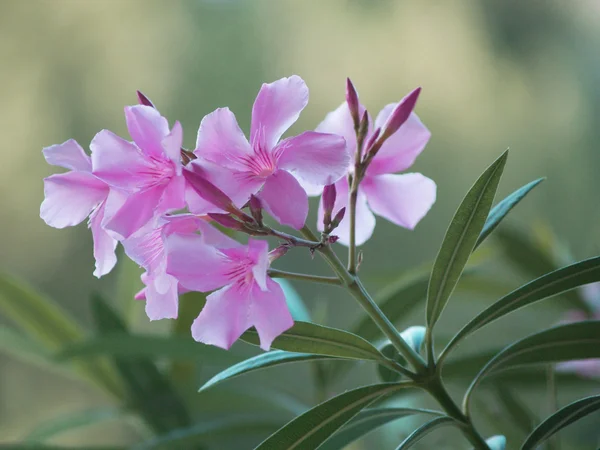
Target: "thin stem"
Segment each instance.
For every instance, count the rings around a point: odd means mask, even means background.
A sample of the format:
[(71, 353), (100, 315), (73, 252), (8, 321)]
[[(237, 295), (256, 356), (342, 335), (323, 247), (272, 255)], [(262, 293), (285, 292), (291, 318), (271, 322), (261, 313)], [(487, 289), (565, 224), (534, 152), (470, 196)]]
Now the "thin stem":
[(334, 285), (339, 286), (343, 284), (338, 277), (329, 277), (307, 274), (298, 273), (290, 272), (274, 269), (268, 269), (268, 275), (273, 278), (282, 278), (298, 280), (314, 282), (324, 284)]
[(357, 263), (356, 260), (356, 215), (357, 191), (358, 187), (356, 181), (357, 177), (354, 177), (352, 183), (349, 195), (349, 231), (350, 235), (348, 251), (348, 272), (353, 275), (356, 274)]
[(284, 240), (294, 246), (308, 247), (312, 249), (315, 249), (323, 245), (314, 235), (314, 239), (310, 240), (303, 239), (281, 231), (275, 230), (269, 227), (263, 226), (261, 231), (267, 234)]

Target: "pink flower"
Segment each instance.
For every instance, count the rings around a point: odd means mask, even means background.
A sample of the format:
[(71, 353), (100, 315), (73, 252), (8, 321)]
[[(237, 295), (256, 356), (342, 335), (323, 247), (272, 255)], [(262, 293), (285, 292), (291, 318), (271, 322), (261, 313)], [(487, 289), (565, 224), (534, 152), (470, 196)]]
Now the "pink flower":
[[(411, 113), (408, 118), (395, 133), (388, 137), (370, 164), (359, 187), (356, 214), (356, 244), (361, 245), (371, 237), (376, 221), (373, 213), (405, 228), (413, 229), (429, 210), (435, 201), (436, 195), (436, 185), (432, 180), (418, 173), (395, 174), (409, 168), (424, 148), (430, 137), (430, 133), (415, 114)], [(356, 139), (353, 120), (347, 104), (343, 103), (339, 108), (328, 114), (322, 123), (317, 127), (317, 131), (339, 134), (344, 137), (351, 155), (356, 152)], [(372, 140), (374, 133), (379, 134), (379, 129), (383, 128), (397, 104), (389, 104), (380, 112), (375, 121), (375, 133), (371, 126), (365, 142)], [(348, 183), (345, 177), (336, 182), (337, 198), (333, 211), (337, 211), (348, 204)], [(349, 245), (349, 214), (347, 214), (335, 231), (341, 243)], [(323, 231), (323, 209), (321, 201), (318, 224), (319, 230)], [(309, 193), (316, 194), (320, 192), (306, 185)], [(361, 117), (365, 110), (363, 106), (359, 104), (359, 110)]]
[(44, 148), (43, 153), (46, 160), (49, 164), (70, 169), (67, 173), (53, 175), (44, 179), (44, 190), (45, 198), (41, 205), (40, 216), (49, 225), (56, 228), (62, 228), (79, 224), (89, 216), (89, 226), (92, 232), (94, 243), (95, 270), (93, 275), (100, 277), (110, 272), (116, 263), (115, 249), (118, 241), (108, 232), (103, 228), (103, 220), (108, 216), (107, 211), (115, 210), (124, 200), (123, 196), (117, 191), (112, 191), (106, 183), (92, 174), (92, 164), (90, 158), (76, 141), (71, 139), (62, 144)]
[(195, 340), (227, 349), (248, 329), (254, 325), (259, 335), (261, 348), (268, 351), (275, 338), (293, 325), (293, 320), (287, 306), (284, 293), (279, 285), (267, 276), (267, 271), (270, 265), (267, 241), (251, 239), (246, 247), (222, 235), (221, 240), (213, 239), (208, 244), (196, 236), (185, 236), (174, 234), (167, 239), (167, 273), (175, 277), (183, 287), (189, 290), (205, 292), (218, 289), (207, 297), (206, 305), (192, 326), (192, 334)]
[(332, 183), (346, 174), (349, 161), (349, 156), (343, 137), (311, 131), (280, 141), (281, 136), (298, 118), (308, 101), (308, 88), (299, 76), (291, 76), (262, 86), (253, 107), (249, 143), (239, 127), (233, 113), (227, 108), (218, 109), (204, 118), (199, 128), (195, 153), (200, 158), (192, 164), (202, 164), (202, 158), (227, 170), (227, 174), (219, 174), (207, 178), (230, 196), (236, 205), (240, 206), (247, 202), (251, 194), (257, 194), (267, 212), (281, 223), (299, 229), (304, 225), (308, 211), (308, 197), (296, 178), (321, 186)]
[(127, 141), (106, 130), (99, 132), (91, 142), (93, 174), (111, 186), (128, 193), (128, 197), (120, 209), (104, 224), (107, 228), (126, 238), (143, 226), (153, 217), (171, 210), (185, 208), (185, 181), (182, 175), (182, 166), (180, 158), (180, 152), (182, 140), (182, 127), (177, 121), (170, 131), (168, 122), (157, 110), (149, 106), (138, 105), (125, 107), (125, 114), (127, 127), (134, 142)]

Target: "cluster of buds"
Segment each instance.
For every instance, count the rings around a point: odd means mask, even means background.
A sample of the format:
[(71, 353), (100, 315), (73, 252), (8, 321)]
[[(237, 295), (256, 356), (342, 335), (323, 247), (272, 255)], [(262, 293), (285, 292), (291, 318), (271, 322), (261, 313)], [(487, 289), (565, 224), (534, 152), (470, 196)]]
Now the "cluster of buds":
[(324, 239), (329, 243), (337, 243), (338, 237), (330, 234), (339, 226), (345, 215), (346, 207), (340, 208), (333, 216), (333, 211), (337, 196), (335, 184), (325, 186), (323, 191), (322, 198), (324, 214), (323, 215), (323, 225), (324, 229), (323, 231)]

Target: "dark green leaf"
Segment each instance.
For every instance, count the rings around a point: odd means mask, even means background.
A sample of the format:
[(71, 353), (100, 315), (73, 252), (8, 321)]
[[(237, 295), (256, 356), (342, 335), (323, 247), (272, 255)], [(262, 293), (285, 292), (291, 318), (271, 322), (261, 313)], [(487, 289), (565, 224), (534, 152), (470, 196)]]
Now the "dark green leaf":
[(362, 437), (375, 429), (395, 420), (405, 417), (417, 414), (444, 415), (441, 412), (430, 410), (414, 408), (373, 408), (363, 410), (323, 444), (319, 448), (319, 450), (342, 450), (349, 444)]
[(475, 249), (489, 236), (512, 209), (532, 190), (544, 180), (544, 177), (531, 182), (515, 191), (496, 205), (490, 212), (475, 245)]
[(508, 369), (525, 365), (554, 363), (559, 362), (591, 358), (600, 358), (600, 321), (584, 321), (559, 326), (528, 336), (507, 347), (491, 359), (477, 375), (471, 384), (464, 398), (464, 403), (467, 407), (472, 393), (485, 376), (495, 371)]
[(432, 431), (440, 427), (451, 425), (455, 424), (455, 420), (447, 416), (442, 416), (434, 419), (424, 424), (417, 429), (412, 433), (398, 446), (396, 450), (403, 450), (407, 449), (411, 447), (418, 442), (428, 434)]
[[(367, 360), (379, 360), (383, 358), (380, 352), (368, 342), (362, 338), (346, 331), (305, 322), (295, 322), (294, 326), (276, 338), (272, 344), (272, 348), (300, 353), (307, 353), (352, 359)], [(259, 345), (258, 332), (253, 328), (243, 334), (241, 339), (254, 345)]]
[(523, 450), (532, 450), (536, 448), (545, 441), (562, 429), (589, 414), (596, 411), (600, 410), (600, 395), (596, 395), (576, 401), (564, 407), (546, 419), (530, 434), (521, 448)]
[(320, 404), (291, 421), (260, 444), (255, 450), (314, 450), (363, 409), (382, 396), (387, 395), (408, 387), (413, 387), (412, 383), (386, 383), (358, 388), (339, 395), (325, 402)]
[(473, 319), (458, 332), (444, 350), (442, 360), (462, 339), (482, 327), (512, 312), (530, 304), (592, 282), (600, 281), (600, 256), (582, 261), (547, 274), (511, 292), (486, 309)]
[(273, 351), (260, 354), (230, 367), (216, 375), (204, 384), (198, 391), (202, 391), (211, 387), (221, 382), (241, 375), (275, 366), (292, 363), (328, 359), (328, 356), (300, 353), (291, 353), (283, 351)]
[(60, 351), (56, 358), (58, 360), (78, 359), (96, 357), (100, 355), (108, 355), (118, 357), (126, 357), (130, 359), (146, 359), (165, 358), (177, 360), (194, 360), (202, 362), (208, 365), (231, 364), (239, 361), (235, 354), (212, 346), (202, 344), (195, 341), (190, 337), (142, 335), (133, 335), (121, 332), (113, 332), (93, 337), (87, 340), (70, 345)]
[(427, 297), (427, 327), (432, 328), (439, 318), (455, 287), (473, 250), (487, 218), (508, 156), (508, 150), (494, 162), (480, 177), (471, 188), (461, 203), (454, 216), (447, 231), (433, 268), (429, 282)]
[[(114, 360), (117, 368), (126, 386), (131, 408), (137, 411), (155, 432), (164, 432), (178, 428), (190, 426), (190, 417), (185, 405), (171, 385), (169, 380), (162, 374), (151, 360), (132, 360), (128, 357), (115, 357)], [(100, 333), (128, 333), (127, 328), (124, 322), (113, 309), (98, 296), (93, 296), (92, 301), (92, 314), (97, 327)]]

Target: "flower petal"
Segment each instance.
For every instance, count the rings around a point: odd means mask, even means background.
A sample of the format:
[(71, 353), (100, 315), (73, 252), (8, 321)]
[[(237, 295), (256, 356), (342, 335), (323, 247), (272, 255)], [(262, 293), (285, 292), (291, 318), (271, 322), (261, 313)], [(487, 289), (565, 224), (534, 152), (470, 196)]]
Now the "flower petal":
[(231, 263), (221, 253), (217, 248), (205, 244), (198, 235), (188, 236), (173, 234), (166, 239), (165, 245), (167, 253), (167, 273), (173, 275), (184, 288), (191, 290), (206, 292), (224, 286), (231, 282), (230, 273)]
[(236, 170), (246, 170), (245, 161), (249, 156), (253, 155), (253, 151), (238, 124), (234, 114), (227, 108), (219, 108), (202, 119), (198, 132), (196, 144), (195, 154), (216, 164)]
[(206, 245), (213, 246), (219, 249), (238, 248), (243, 247), (243, 245), (221, 232), (216, 228), (204, 221), (199, 222), (199, 228), (201, 232), (201, 239)]
[(40, 207), (40, 217), (50, 226), (57, 228), (62, 228), (79, 224), (88, 216), (95, 207), (105, 199), (108, 194), (109, 189), (107, 185), (88, 172), (68, 172), (68, 173), (53, 175), (44, 179), (44, 190), (45, 198)]
[(185, 178), (181, 175), (171, 178), (163, 189), (164, 189), (163, 195), (157, 208), (158, 211), (165, 212), (182, 209), (186, 207), (186, 183)]
[(249, 239), (248, 244), (248, 255), (255, 263), (252, 268), (253, 277), (260, 289), (263, 291), (267, 291), (267, 271), (269, 267), (268, 250), (268, 242), (266, 241), (254, 239)]
[(182, 170), (181, 155), (181, 151), (183, 140), (183, 132), (182, 127), (179, 121), (176, 121), (169, 135), (164, 138), (161, 143), (166, 157), (170, 159), (175, 166), (177, 175), (180, 175)]
[(103, 130), (95, 135), (90, 145), (92, 153), (91, 157), (94, 174), (112, 186), (132, 191), (137, 190), (142, 183), (147, 179), (147, 175), (153, 168), (150, 160), (146, 158), (134, 144), (123, 139), (108, 130)]
[(308, 212), (308, 198), (306, 193), (293, 175), (283, 170), (279, 170), (267, 178), (265, 183), (262, 189), (258, 195), (262, 202), (264, 209), (280, 223), (298, 229), (304, 226)]
[(125, 106), (125, 117), (128, 130), (133, 140), (145, 155), (157, 158), (164, 158), (164, 152), (162, 144), (163, 139), (170, 134), (168, 123), (166, 119), (154, 108), (143, 105)]
[[(371, 163), (367, 171), (371, 175), (395, 173), (403, 171), (411, 167), (418, 156), (422, 151), (430, 138), (431, 134), (423, 124), (415, 113), (411, 113), (407, 121), (401, 126), (399, 130), (387, 139)], [(383, 108), (376, 119), (376, 127), (383, 126), (391, 113), (397, 104), (390, 104)]]
[[(342, 136), (345, 140), (349, 154), (353, 156), (356, 151), (356, 135), (352, 118), (347, 104), (345, 101), (335, 110), (327, 114), (324, 120), (317, 126), (316, 131), (324, 133), (331, 133)], [(365, 109), (362, 103), (359, 107), (360, 117), (364, 113)]]
[(253, 105), (250, 141), (253, 148), (261, 148), (265, 150), (273, 149), (285, 131), (296, 121), (308, 102), (309, 91), (304, 81), (298, 76), (294, 75), (288, 78), (283, 78), (269, 84), (263, 84)]
[(89, 224), (93, 238), (93, 252), (95, 260), (95, 270), (93, 274), (98, 278), (109, 273), (116, 265), (117, 259), (115, 251), (117, 244), (117, 240), (112, 237), (101, 225), (103, 220), (105, 209), (105, 201), (101, 206), (93, 213)]
[(177, 318), (178, 314), (178, 281), (172, 276), (164, 273), (157, 276), (148, 276), (145, 281), (146, 285), (144, 293), (146, 301), (145, 310), (149, 320), (172, 319)]
[(280, 285), (275, 282), (271, 279), (267, 277), (266, 284), (267, 290), (262, 290), (259, 286), (255, 284), (252, 289), (252, 294), (251, 323), (257, 330), (260, 340), (260, 346), (263, 350), (268, 351), (274, 339), (285, 331), (292, 327), (294, 323), (285, 299), (285, 295)]
[(312, 184), (321, 185), (326, 185), (334, 183), (341, 177), (346, 175), (350, 164), (350, 155), (347, 150), (344, 138), (337, 135), (309, 131), (282, 141), (275, 151), (280, 154), (277, 164), (278, 168), (290, 171), (296, 176)]
[(52, 165), (59, 166), (76, 171), (91, 172), (92, 168), (91, 160), (80, 145), (73, 139), (71, 139), (61, 144), (55, 145), (43, 149), (43, 154), (47, 162)]
[(435, 201), (436, 197), (436, 184), (430, 179), (418, 173), (408, 173), (410, 174), (395, 175), (389, 174), (366, 178), (362, 186), (368, 198), (369, 205), (374, 213), (383, 217), (398, 225), (412, 230), (429, 210)]
[(149, 189), (131, 194), (127, 199), (123, 205), (104, 225), (106, 229), (113, 231), (124, 238), (128, 238), (130, 236), (150, 221), (155, 214), (157, 207), (166, 187), (160, 185)]

